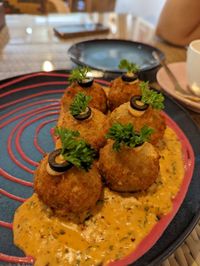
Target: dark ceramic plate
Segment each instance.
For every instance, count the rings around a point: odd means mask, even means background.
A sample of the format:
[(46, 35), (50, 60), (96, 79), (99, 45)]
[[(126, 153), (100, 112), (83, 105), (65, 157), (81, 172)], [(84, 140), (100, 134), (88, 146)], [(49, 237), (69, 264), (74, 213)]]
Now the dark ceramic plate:
[(144, 80), (151, 80), (155, 78), (155, 74), (159, 66), (159, 64), (152, 55), (153, 50), (157, 52), (163, 60), (164, 59), (164, 55), (161, 51), (154, 47), (143, 43), (130, 41), (126, 40), (108, 39), (96, 39), (77, 43), (73, 45), (69, 48), (68, 53), (72, 60), (76, 63), (80, 65), (86, 65), (94, 69), (97, 69), (106, 72), (114, 73), (118, 74), (122, 72), (122, 70), (119, 70), (118, 66), (121, 59), (126, 59), (137, 64), (140, 68), (140, 78)]
[[(0, 108), (1, 112), (0, 133), (1, 157), (0, 164), (0, 173), (1, 177), (0, 184), (1, 191), (0, 204), (0, 265), (17, 265), (24, 262), (29, 266), (30, 258), (24, 256), (23, 252), (16, 247), (13, 243), (12, 226), (13, 216), (16, 209), (22, 202), (32, 194), (32, 190), (33, 172), (44, 152), (48, 152), (52, 150), (54, 146), (50, 133), (52, 128), (56, 123), (59, 111), (59, 100), (67, 84), (67, 72), (53, 72), (51, 73), (35, 73), (3, 81), (0, 81)], [(161, 222), (144, 244), (141, 248), (137, 261), (132, 264), (133, 266), (157, 265), (176, 249), (184, 240), (194, 227), (198, 220), (200, 215), (200, 184), (199, 180), (200, 176), (200, 151), (199, 130), (185, 111), (177, 104), (166, 96), (165, 105), (165, 109), (167, 121), (176, 131), (183, 145), (186, 160), (185, 164), (189, 179), (181, 194), (183, 199), (185, 197), (181, 207), (174, 212), (170, 219), (161, 219)], [(124, 265), (128, 262), (132, 261), (133, 256), (116, 265)], [(107, 81), (98, 81), (106, 86)], [(190, 185), (186, 196), (187, 185)], [(192, 173), (192, 181), (189, 181)], [(152, 244), (157, 241), (155, 245)]]

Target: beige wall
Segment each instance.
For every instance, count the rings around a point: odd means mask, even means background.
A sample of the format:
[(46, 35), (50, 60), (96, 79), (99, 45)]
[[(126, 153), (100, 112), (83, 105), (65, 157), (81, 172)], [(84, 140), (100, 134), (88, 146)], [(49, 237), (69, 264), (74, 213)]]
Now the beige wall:
[(116, 0), (116, 4), (115, 11), (118, 13), (131, 13), (137, 16), (141, 16), (141, 17), (145, 18), (151, 22), (155, 24), (156, 23), (162, 8), (165, 2), (165, 0)]

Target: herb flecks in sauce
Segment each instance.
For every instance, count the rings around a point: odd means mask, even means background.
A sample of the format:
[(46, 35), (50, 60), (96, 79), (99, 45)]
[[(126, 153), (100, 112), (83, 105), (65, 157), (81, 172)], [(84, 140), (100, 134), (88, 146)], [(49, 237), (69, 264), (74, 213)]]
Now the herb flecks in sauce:
[(67, 265), (76, 265), (77, 261), (80, 261), (80, 265), (88, 266), (95, 265), (115, 259), (119, 259), (134, 250), (145, 236), (149, 233), (162, 216), (170, 212), (172, 208), (172, 199), (179, 191), (184, 175), (184, 167), (182, 157), (181, 144), (177, 139), (176, 135), (171, 129), (167, 128), (164, 137), (166, 146), (160, 149), (160, 176), (157, 181), (145, 192), (133, 194), (121, 194), (113, 192), (106, 188), (104, 192), (104, 200), (101, 210), (93, 214), (89, 220), (85, 221), (84, 226), (66, 221), (64, 218), (60, 219), (52, 215), (50, 218), (42, 203), (40, 202), (35, 194), (20, 207), (14, 218), (14, 238), (15, 244), (25, 251), (26, 254), (31, 255), (36, 258), (36, 265), (39, 266), (49, 263), (54, 266)]

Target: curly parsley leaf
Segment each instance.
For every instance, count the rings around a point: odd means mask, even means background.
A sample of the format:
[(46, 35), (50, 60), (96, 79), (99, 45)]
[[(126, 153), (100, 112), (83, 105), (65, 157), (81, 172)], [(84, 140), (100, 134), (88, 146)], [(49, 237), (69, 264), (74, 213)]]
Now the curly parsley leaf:
[(135, 141), (136, 145), (141, 145), (139, 144), (146, 142), (144, 141), (149, 141), (151, 135), (154, 131), (154, 130), (146, 125), (144, 125), (141, 129), (139, 134), (136, 134), (136, 136)]
[(125, 59), (122, 59), (119, 64), (119, 66), (118, 64), (119, 69), (125, 69), (128, 71), (126, 72), (135, 73), (139, 71), (139, 66), (136, 64), (129, 61)]
[(71, 105), (70, 106), (70, 111), (71, 115), (75, 116), (80, 114), (86, 111), (86, 107), (87, 108), (89, 103), (92, 98), (91, 96), (88, 96), (83, 93), (79, 92), (80, 93), (77, 93)]
[(148, 82), (141, 82), (140, 85), (139, 84), (142, 94), (142, 96), (141, 101), (145, 103), (150, 105), (151, 106), (156, 109), (160, 109), (160, 110), (164, 108), (164, 95), (163, 97), (162, 93), (159, 93), (150, 89), (149, 90), (149, 86)]
[(65, 151), (65, 147), (70, 147), (71, 141), (72, 140), (76, 137), (79, 137), (80, 135), (81, 134), (77, 131), (70, 130), (65, 128), (59, 127), (55, 127), (54, 131), (54, 135), (59, 137), (61, 141), (62, 145), (62, 150), (61, 154), (63, 155), (64, 151)]
[(70, 75), (69, 79), (68, 79), (70, 83), (74, 82), (77, 81), (75, 82), (79, 82), (83, 81), (83, 80), (88, 78), (88, 75), (87, 77), (89, 70), (90, 72), (90, 68), (86, 66), (87, 67), (79, 67), (72, 70)]
[(153, 129), (147, 126), (144, 126), (141, 130), (140, 132), (135, 132), (132, 124), (129, 123), (129, 124), (124, 125), (120, 123), (114, 123), (110, 129), (106, 137), (115, 141), (113, 145), (113, 149), (116, 151), (118, 151), (120, 150), (122, 145), (125, 145), (132, 148), (139, 145), (143, 144), (144, 142), (149, 140), (150, 136), (153, 132)]
[(77, 167), (83, 169), (87, 171), (90, 169), (96, 154), (95, 150), (87, 143), (82, 139), (76, 138), (80, 136), (80, 132), (71, 130), (64, 128), (59, 127), (61, 128), (56, 127), (54, 133), (55, 131), (55, 135), (60, 137), (62, 145), (62, 151), (61, 153), (65, 160), (71, 163)]

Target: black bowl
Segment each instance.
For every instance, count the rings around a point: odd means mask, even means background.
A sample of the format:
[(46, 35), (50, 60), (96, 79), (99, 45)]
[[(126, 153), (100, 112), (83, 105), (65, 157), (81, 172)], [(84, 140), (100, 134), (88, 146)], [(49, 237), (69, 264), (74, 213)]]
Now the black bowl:
[(93, 69), (96, 69), (104, 73), (104, 79), (108, 76), (114, 78), (125, 72), (124, 70), (119, 70), (118, 65), (121, 59), (126, 59), (137, 64), (140, 68), (139, 75), (139, 79), (152, 82), (156, 80), (156, 74), (158, 69), (160, 65), (158, 61), (153, 57), (152, 52), (155, 51), (160, 55), (161, 59), (164, 59), (164, 53), (158, 49), (152, 46), (143, 43), (130, 41), (126, 40), (112, 39), (96, 39), (77, 43), (73, 45), (69, 48), (68, 53), (72, 61), (79, 65), (88, 66)]

